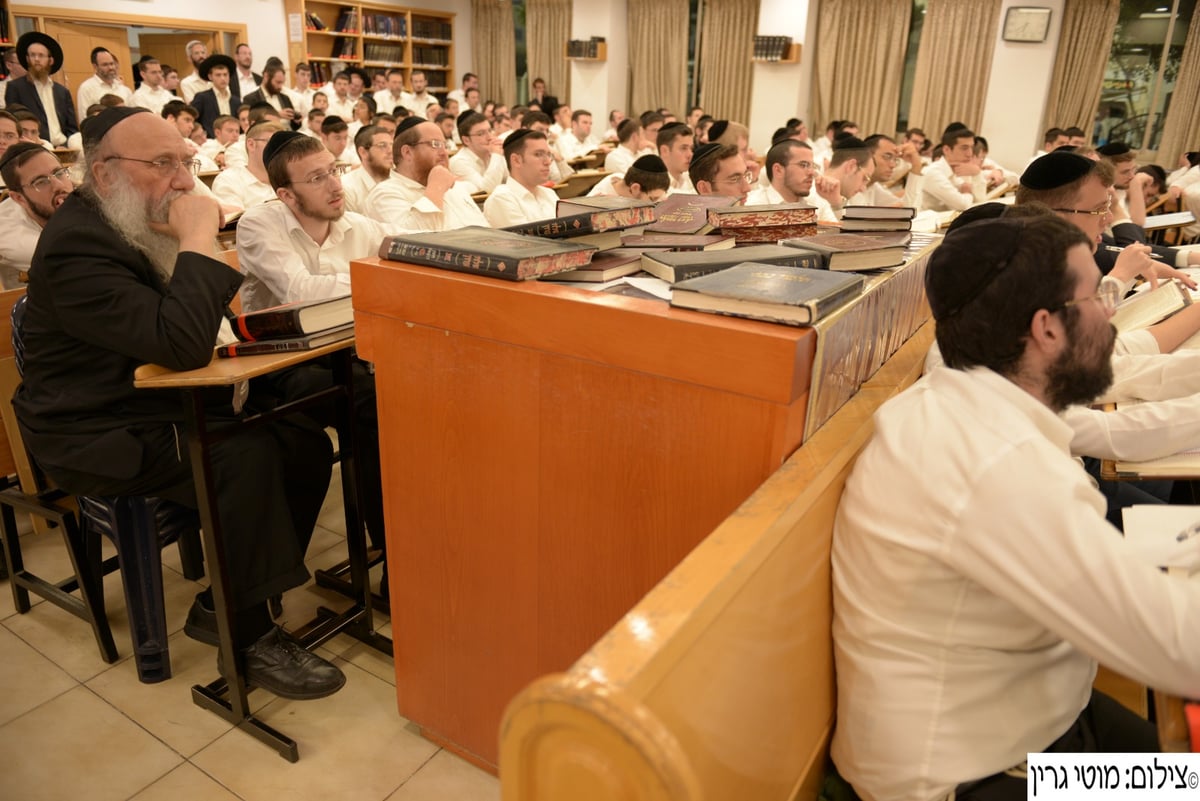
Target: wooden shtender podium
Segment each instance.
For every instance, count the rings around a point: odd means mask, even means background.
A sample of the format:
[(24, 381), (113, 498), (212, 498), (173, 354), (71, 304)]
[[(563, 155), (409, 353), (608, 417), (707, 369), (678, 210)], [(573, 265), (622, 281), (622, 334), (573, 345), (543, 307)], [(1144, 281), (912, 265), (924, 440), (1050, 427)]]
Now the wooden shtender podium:
[(494, 771), (497, 760), (499, 723), (507, 702), (535, 677), (568, 667), (782, 464), (801, 443), (816, 338), (811, 330), (672, 309), (664, 302), (602, 294), (538, 281), (518, 283), (373, 259), (352, 263), (358, 352), (375, 364), (399, 710), (431, 739)]

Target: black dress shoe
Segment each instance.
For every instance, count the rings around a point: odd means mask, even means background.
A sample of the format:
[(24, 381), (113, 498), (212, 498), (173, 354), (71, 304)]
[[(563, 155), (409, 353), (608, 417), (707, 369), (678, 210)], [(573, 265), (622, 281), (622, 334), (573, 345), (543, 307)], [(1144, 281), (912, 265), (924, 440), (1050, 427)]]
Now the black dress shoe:
[(186, 635), (201, 642), (215, 646), (219, 646), (219, 637), (215, 610), (210, 608), (206, 607), (202, 599), (202, 593), (197, 594), (188, 614), (184, 629)]
[[(339, 668), (304, 648), (275, 625), (269, 632), (243, 651), (246, 681), (249, 685), (265, 689), (281, 697), (297, 700), (319, 699), (332, 694), (343, 687), (347, 679)], [(218, 658), (219, 668), (222, 661)]]

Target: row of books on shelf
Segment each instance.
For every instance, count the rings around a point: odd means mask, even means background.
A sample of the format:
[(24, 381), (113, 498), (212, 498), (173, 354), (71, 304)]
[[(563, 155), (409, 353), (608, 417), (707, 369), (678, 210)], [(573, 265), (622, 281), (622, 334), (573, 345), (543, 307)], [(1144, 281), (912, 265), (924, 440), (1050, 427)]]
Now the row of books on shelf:
[(413, 64), (449, 66), (449, 52), (447, 48), (435, 46), (421, 46), (414, 44), (412, 47)]
[(567, 58), (597, 58), (598, 54), (599, 44), (605, 41), (605, 37), (592, 37), (588, 40), (569, 40), (567, 47)]
[(417, 38), (451, 41), (453, 37), (452, 24), (444, 21), (413, 19), (413, 36)]
[(364, 45), (364, 55), (366, 60), (371, 61), (401, 62), (405, 60), (405, 46), (400, 44), (392, 45), (384, 45), (368, 43)]
[(331, 52), (331, 57), (336, 58), (351, 59), (355, 59), (357, 54), (357, 39), (349, 37), (336, 37)]
[(753, 58), (757, 60), (770, 61), (779, 61), (787, 57), (792, 43), (792, 38), (788, 36), (773, 36), (761, 35), (754, 38)]
[(385, 14), (363, 14), (363, 33), (369, 35), (407, 37), (407, 19), (403, 17), (396, 17)]

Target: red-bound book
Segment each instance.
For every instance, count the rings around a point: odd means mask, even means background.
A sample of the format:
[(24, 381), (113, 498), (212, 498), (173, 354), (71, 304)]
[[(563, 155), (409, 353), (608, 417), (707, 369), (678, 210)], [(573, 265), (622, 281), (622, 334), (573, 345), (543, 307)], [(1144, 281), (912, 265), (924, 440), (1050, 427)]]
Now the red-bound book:
[(350, 294), (328, 299), (296, 302), (238, 315), (230, 322), (236, 336), (244, 342), (307, 336), (353, 323), (353, 308)]
[(354, 335), (354, 324), (348, 324), (307, 336), (234, 343), (217, 347), (217, 356), (223, 358), (295, 351), (307, 351), (340, 341), (351, 339)]

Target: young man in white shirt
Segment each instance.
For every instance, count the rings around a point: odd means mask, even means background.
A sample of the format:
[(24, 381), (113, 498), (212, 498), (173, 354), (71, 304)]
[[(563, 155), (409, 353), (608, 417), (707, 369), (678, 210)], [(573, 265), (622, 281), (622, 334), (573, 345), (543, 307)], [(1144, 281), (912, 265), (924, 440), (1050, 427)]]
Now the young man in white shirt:
[(588, 197), (605, 196), (647, 200), (657, 203), (667, 196), (670, 184), (670, 176), (662, 159), (656, 156), (641, 156), (625, 172), (607, 176), (597, 183), (588, 193)]
[(375, 186), (389, 177), (392, 164), (392, 147), (394, 135), (384, 128), (374, 125), (364, 127), (356, 134), (354, 145), (362, 166), (358, 169), (351, 170), (342, 180), (342, 184), (347, 211), (365, 214), (366, 198)]
[(119, 74), (117, 60), (111, 52), (102, 47), (95, 47), (91, 53), (91, 60), (94, 70), (94, 75), (81, 83), (77, 91), (77, 118), (80, 122), (85, 118), (87, 109), (93, 105), (98, 104), (104, 95), (111, 94), (120, 97), (129, 105), (133, 92), (124, 83)]
[[(410, 75), (411, 92), (401, 92), (401, 98), (399, 104), (408, 109), (411, 114), (428, 119), (435, 119), (429, 112), (430, 107), (437, 104), (437, 98), (427, 91), (428, 83), (427, 76), (423, 70), (415, 69)], [(392, 109), (381, 109), (391, 113)]]
[(214, 162), (220, 170), (226, 167), (225, 153), (226, 148), (238, 142), (240, 134), (240, 127), (236, 118), (228, 115), (224, 115), (217, 118), (213, 124), (215, 136), (199, 147), (199, 153)]
[(1073, 404), (1088, 403), (1112, 383), (1112, 296), (1097, 292), (1100, 281), (1087, 236), (1059, 218), (975, 222), (947, 235), (930, 260), (925, 282), (944, 362), (875, 413), (873, 438), (858, 458), (841, 499), (833, 536), (833, 635), (838, 689), (837, 721), (830, 754), (839, 772), (862, 797), (878, 799), (1027, 798), (1026, 754), (1042, 752), (1142, 752), (1159, 750), (1155, 727), (1092, 688), (1098, 661), (1147, 686), (1188, 697), (1200, 689), (1200, 639), (1186, 636), (1200, 607), (1200, 585), (1167, 574), (1146, 559), (1104, 519), (1105, 502), (1068, 451), (1072, 432), (1057, 414)]
[(714, 143), (707, 143), (695, 149), (689, 169), (689, 176), (699, 195), (721, 195), (734, 198), (743, 204), (751, 187), (751, 178), (743, 158), (736, 144), (722, 145)]
[(238, 94), (243, 98), (258, 90), (262, 82), (262, 75), (252, 72), (252, 51), (249, 45), (245, 43), (240, 43), (235, 46), (234, 58), (236, 65), (235, 73), (230, 78), (237, 83), (239, 89)]
[(350, 77), (343, 71), (336, 74), (331, 82), (332, 89), (325, 87), (321, 88), (328, 98), (327, 114), (331, 116), (337, 116), (344, 120), (353, 119), (356, 100), (350, 96)]
[(399, 124), (393, 145), (393, 171), (390, 177), (376, 186), (369, 194), (366, 202), (368, 214), (393, 233), (412, 233), (448, 230), (474, 225), (487, 226), (486, 219), (472, 198), (467, 183), (458, 181), (448, 168), (445, 137), (437, 124), (415, 117), (409, 117)]
[(402, 69), (392, 68), (386, 72), (386, 87), (374, 93), (374, 98), (377, 110), (384, 113), (392, 114), (396, 106), (404, 105), (404, 73)]
[(555, 218), (558, 195), (543, 184), (548, 181), (550, 168), (553, 158), (545, 134), (521, 128), (506, 139), (503, 147), (509, 175), (505, 183), (495, 189), (484, 203), (484, 215), (491, 226), (500, 228)]
[(8, 147), (0, 157), (0, 178), (9, 191), (9, 197), (0, 203), (0, 229), (5, 232), (0, 238), (0, 284), (6, 290), (22, 286), (22, 273), (27, 275), (38, 240), (47, 221), (75, 188), (68, 169), (59, 162), (56, 156), (35, 143), (19, 143)]
[[(874, 169), (867, 187), (850, 201), (852, 205), (889, 206), (913, 207), (920, 212), (924, 178), (924, 164), (915, 148), (910, 145), (906, 149), (896, 144), (894, 140), (884, 134), (875, 134), (863, 141), (872, 156)], [(898, 196), (887, 187), (902, 159), (906, 160), (908, 168), (903, 196)]]
[(142, 82), (138, 89), (132, 95), (130, 105), (146, 108), (157, 116), (161, 114), (164, 105), (177, 98), (164, 88), (164, 75), (162, 66), (157, 59), (148, 59), (139, 64)]
[(447, 95), (447, 99), (457, 101), (462, 112), (467, 110), (466, 101), (466, 91), (471, 88), (478, 89), (478, 77), (473, 73), (468, 72), (463, 74), (461, 88), (451, 91)]
[(550, 173), (550, 180), (557, 184), (566, 180), (575, 171), (561, 154), (553, 145), (555, 140), (550, 132), (551, 124), (549, 115), (539, 111), (528, 111), (524, 114), (522, 127), (528, 128), (546, 134), (549, 141), (554, 159)]
[(458, 178), (470, 184), (472, 193), (490, 193), (503, 183), (508, 174), (505, 164), (507, 150), (493, 137), (491, 124), (482, 114), (466, 111), (456, 125), (463, 145), (449, 160), (449, 169)]
[(975, 203), (983, 201), (986, 196), (986, 178), (974, 155), (975, 134), (966, 128), (950, 128), (942, 135), (943, 158), (924, 168), (923, 207), (934, 211), (963, 210)]
[(758, 205), (805, 202), (810, 203), (810, 196), (816, 174), (813, 149), (806, 143), (790, 138), (776, 143), (768, 152), (765, 165), (765, 173), (771, 178), (767, 187), (757, 187), (748, 194), (746, 205)]
[(263, 150), (274, 133), (285, 129), (286, 125), (278, 121), (256, 123), (246, 134), (245, 146), (248, 160), (245, 165), (228, 166), (213, 180), (212, 191), (223, 206), (244, 210), (269, 201), (275, 197), (275, 191), (270, 185), (268, 175), (263, 162)]
[(656, 138), (658, 155), (666, 166), (671, 179), (669, 194), (683, 193), (695, 195), (696, 191), (688, 175), (688, 170), (693, 155), (695, 144), (692, 129), (683, 123), (675, 122), (662, 125)]
[(618, 145), (605, 157), (604, 169), (611, 173), (624, 173), (637, 160), (641, 134), (641, 126), (636, 120), (626, 119), (618, 123), (617, 132)]
[(303, 118), (313, 106), (313, 99), (317, 91), (310, 86), (311, 74), (311, 66), (305, 62), (298, 62), (294, 68), (294, 82), (292, 87), (284, 90), (291, 99), (298, 116)]

